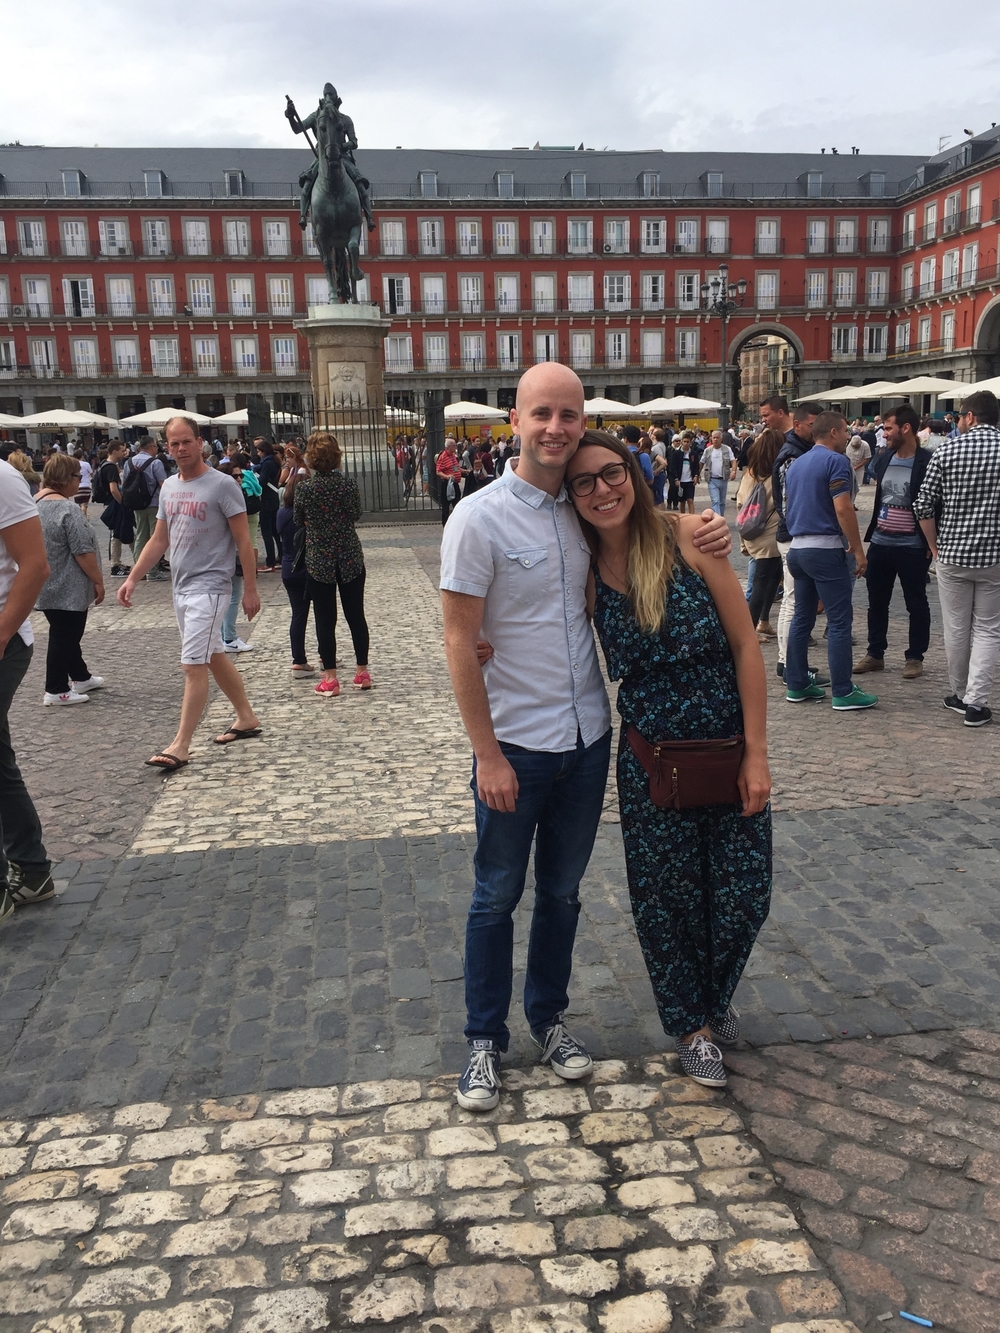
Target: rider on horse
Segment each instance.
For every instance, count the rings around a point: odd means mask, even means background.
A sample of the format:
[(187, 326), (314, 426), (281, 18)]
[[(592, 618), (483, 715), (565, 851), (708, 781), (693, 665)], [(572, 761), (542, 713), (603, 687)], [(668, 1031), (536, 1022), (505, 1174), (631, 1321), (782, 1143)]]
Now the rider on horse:
[[(358, 145), (353, 120), (340, 110), (342, 101), (333, 85), (329, 82), (324, 85), (323, 96), (316, 110), (300, 122), (286, 112), (294, 133), (300, 133), (309, 130), (316, 131), (318, 118), (326, 112), (335, 125), (345, 170), (355, 185), (369, 231), (374, 230), (371, 202), (368, 191), (370, 183), (361, 173), (355, 162), (354, 153)], [(314, 158), (308, 169), (300, 175), (299, 182), (301, 190), (300, 227), (305, 230), (311, 201), (312, 190), (317, 178), (318, 160)]]

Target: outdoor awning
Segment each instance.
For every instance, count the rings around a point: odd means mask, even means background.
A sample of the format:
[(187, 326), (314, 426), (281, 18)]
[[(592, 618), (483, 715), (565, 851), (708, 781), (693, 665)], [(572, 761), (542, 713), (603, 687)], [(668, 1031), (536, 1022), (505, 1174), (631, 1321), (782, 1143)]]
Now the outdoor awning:
[(969, 387), (963, 383), (930, 376), (919, 376), (912, 379), (896, 384), (895, 389), (898, 394), (908, 395), (914, 393), (924, 393), (936, 395), (943, 398), (953, 398), (965, 396)]
[(974, 392), (985, 391), (992, 392), (995, 396), (1000, 396), (1000, 376), (974, 383), (962, 386), (963, 394), (963, 398)]
[(505, 422), (507, 418), (507, 412), (503, 410), (478, 403), (466, 401), (460, 401), (449, 405), (444, 408), (444, 418), (449, 421), (466, 421)]
[(212, 418), (186, 409), (170, 408), (162, 408), (156, 410), (121, 419), (120, 424), (125, 426), (146, 427), (163, 427), (170, 419), (180, 416), (187, 417), (198, 425), (208, 425), (212, 423)]
[(63, 409), (54, 409), (22, 418), (17, 418), (18, 425), (27, 429), (49, 429), (62, 431), (87, 428), (95, 426), (118, 426), (119, 422), (97, 414), (84, 411), (74, 411)]
[(665, 405), (664, 410), (677, 413), (716, 415), (722, 406), (718, 401), (710, 400), (704, 400), (684, 395), (680, 395), (663, 400)]
[[(247, 409), (241, 409), (227, 414), (209, 419), (211, 425), (225, 425), (249, 426), (249, 415)], [(291, 413), (272, 411), (271, 416), (272, 425), (302, 425), (302, 417)]]
[(642, 415), (636, 406), (605, 398), (598, 397), (584, 402), (585, 413), (590, 417), (606, 417), (629, 418)]
[(4, 414), (0, 414), (0, 428), (22, 428), (24, 422), (23, 418), (8, 415)]
[(860, 386), (843, 386), (812, 395), (808, 398), (797, 400), (802, 403), (816, 399), (823, 400), (827, 399), (837, 402), (851, 402), (903, 396), (898, 385), (887, 381), (880, 381)]

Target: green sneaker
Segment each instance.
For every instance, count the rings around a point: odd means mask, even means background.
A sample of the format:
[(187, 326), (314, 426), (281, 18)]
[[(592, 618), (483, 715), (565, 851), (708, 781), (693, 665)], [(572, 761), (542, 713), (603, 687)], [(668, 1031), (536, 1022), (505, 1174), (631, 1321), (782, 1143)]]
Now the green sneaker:
[(815, 684), (809, 684), (803, 689), (796, 690), (789, 688), (786, 692), (786, 701), (791, 702), (799, 702), (826, 699), (826, 690)]
[(876, 695), (864, 692), (854, 685), (850, 694), (846, 696), (834, 696), (832, 702), (833, 709), (843, 711), (868, 709), (877, 705), (879, 699)]

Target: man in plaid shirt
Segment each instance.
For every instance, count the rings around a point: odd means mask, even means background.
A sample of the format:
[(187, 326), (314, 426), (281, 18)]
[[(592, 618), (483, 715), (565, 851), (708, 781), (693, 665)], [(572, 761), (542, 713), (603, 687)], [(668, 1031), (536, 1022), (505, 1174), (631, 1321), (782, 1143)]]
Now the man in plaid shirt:
[(989, 723), (993, 715), (987, 705), (1000, 652), (1000, 403), (992, 392), (978, 391), (965, 398), (959, 420), (960, 438), (945, 441), (932, 455), (913, 510), (937, 563), (937, 577), (952, 694), (944, 700), (945, 707), (964, 715), (965, 726), (976, 727)]

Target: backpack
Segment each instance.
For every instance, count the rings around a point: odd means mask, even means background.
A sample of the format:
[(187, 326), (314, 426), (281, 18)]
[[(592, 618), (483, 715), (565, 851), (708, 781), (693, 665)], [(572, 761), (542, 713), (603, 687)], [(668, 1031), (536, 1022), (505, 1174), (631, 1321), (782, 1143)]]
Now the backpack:
[(151, 508), (156, 490), (156, 482), (154, 477), (144, 475), (155, 460), (147, 454), (147, 464), (139, 468), (135, 457), (129, 460), (128, 472), (120, 488), (123, 506), (127, 509), (135, 511)]
[(243, 492), (246, 504), (247, 514), (252, 515), (260, 512), (262, 503), (262, 487), (257, 475), (248, 469), (243, 469), (241, 479), (241, 488)]
[(736, 519), (737, 529), (743, 539), (753, 539), (764, 534), (768, 519), (768, 500), (765, 482), (759, 481), (754, 486), (745, 502), (738, 512)]
[(91, 497), (95, 503), (108, 503), (112, 498), (105, 471), (108, 466), (107, 460), (92, 476)]

